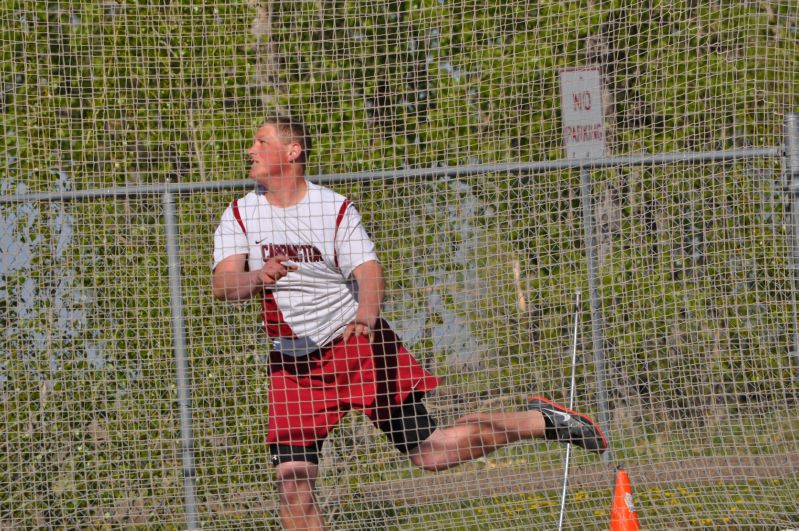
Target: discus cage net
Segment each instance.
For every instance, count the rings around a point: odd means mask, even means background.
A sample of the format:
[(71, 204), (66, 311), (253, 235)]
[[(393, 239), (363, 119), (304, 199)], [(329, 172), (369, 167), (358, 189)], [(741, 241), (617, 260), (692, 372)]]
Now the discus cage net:
[[(469, 412), (522, 408), (531, 393), (568, 401), (575, 292), (594, 294), (580, 306), (575, 408), (601, 418), (613, 448), (606, 459), (575, 451), (571, 466), (564, 525), (573, 529), (608, 527), (614, 464), (629, 470), (640, 520), (645, 529), (799, 527), (799, 432), (794, 198), (783, 152), (785, 115), (799, 110), (799, 8), (794, 0), (720, 1), (332, 0), (301, 1), (1, 0), (0, 9), (2, 152), (0, 156), (0, 529), (149, 527), (278, 528), (276, 491), (266, 443), (268, 342), (261, 331), (258, 304), (217, 302), (210, 297), (211, 236), (226, 205), (246, 192), (246, 149), (265, 114), (278, 109), (302, 117), (314, 138), (308, 174), (354, 200), (378, 249), (388, 281), (385, 315), (420, 362), (444, 380), (426, 403), (441, 425)], [(519, 443), (437, 475), (415, 470), (361, 415), (351, 414), (324, 446), (318, 500), (333, 529), (550, 529), (557, 520), (565, 449), (549, 442)], [(601, 70), (607, 163), (588, 169), (542, 164), (563, 159), (558, 75), (561, 69), (588, 67)], [(662, 160), (659, 155), (721, 152), (736, 156)], [(184, 343), (186, 373), (176, 360), (176, 335)], [(177, 238), (168, 245), (172, 217)]]

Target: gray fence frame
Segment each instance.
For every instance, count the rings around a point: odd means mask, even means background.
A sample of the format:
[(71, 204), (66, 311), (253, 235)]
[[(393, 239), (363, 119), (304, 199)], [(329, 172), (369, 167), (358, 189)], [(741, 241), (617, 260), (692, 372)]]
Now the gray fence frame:
[[(799, 113), (788, 113), (784, 120), (784, 147), (679, 153), (548, 161), (506, 164), (488, 164), (391, 171), (330, 174), (310, 177), (312, 181), (322, 184), (328, 183), (407, 178), (425, 178), (456, 177), (492, 173), (530, 174), (559, 170), (581, 170), (581, 194), (593, 344), (599, 408), (598, 422), (606, 434), (610, 435), (608, 399), (606, 383), (603, 326), (597, 279), (597, 242), (593, 219), (591, 170), (612, 167), (648, 166), (712, 162), (727, 162), (755, 158), (783, 158), (787, 190), (793, 199), (791, 209), (793, 229), (791, 245), (791, 267), (793, 271), (792, 301), (795, 321), (799, 322), (796, 293), (799, 282), (799, 139)], [(0, 196), (0, 204), (39, 202), (64, 202), (105, 198), (127, 198), (135, 196), (162, 196), (170, 292), (170, 304), (181, 432), (184, 499), (187, 529), (200, 529), (195, 492), (194, 440), (192, 426), (190, 382), (186, 348), (178, 227), (175, 208), (175, 194), (189, 194), (194, 192), (251, 189), (254, 183), (248, 179), (224, 182), (174, 183), (75, 191), (32, 193)], [(799, 325), (794, 331), (794, 356), (799, 376)], [(603, 454), (603, 461), (608, 465), (612, 460), (612, 451)]]

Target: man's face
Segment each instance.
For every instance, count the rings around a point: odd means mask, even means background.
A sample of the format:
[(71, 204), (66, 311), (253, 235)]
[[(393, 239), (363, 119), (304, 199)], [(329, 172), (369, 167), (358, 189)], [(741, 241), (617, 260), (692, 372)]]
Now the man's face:
[(251, 163), (249, 173), (251, 178), (266, 186), (269, 177), (279, 177), (287, 174), (292, 163), (300, 154), (300, 146), (295, 143), (285, 143), (274, 125), (266, 124), (257, 130), (252, 146), (247, 150)]

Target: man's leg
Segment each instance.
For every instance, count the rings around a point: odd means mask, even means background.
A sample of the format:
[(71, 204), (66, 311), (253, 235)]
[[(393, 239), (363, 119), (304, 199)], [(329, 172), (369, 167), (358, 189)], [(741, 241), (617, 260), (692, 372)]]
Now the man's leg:
[(521, 440), (545, 437), (545, 419), (540, 411), (524, 411), (501, 413), (481, 413), (464, 416), (449, 427), (436, 429), (431, 435), (408, 453), (409, 459), (417, 466), (426, 470), (443, 470), (457, 465), (463, 462), (484, 456), (508, 444)]
[(320, 511), (315, 500), (315, 482), (318, 475), (318, 465), (304, 461), (290, 461), (279, 464), (276, 468), (280, 506), (279, 513), (283, 529), (323, 530), (324, 526)]
[(409, 458), (415, 465), (427, 470), (442, 470), (488, 454), (508, 444), (521, 440), (540, 438), (578, 445), (592, 452), (603, 453), (607, 448), (607, 442), (598, 425), (589, 416), (568, 409), (542, 397), (531, 397), (528, 401), (528, 412), (480, 413), (466, 416), (458, 420), (450, 427), (436, 430), (408, 453)]
[(283, 529), (323, 530), (325, 525), (315, 498), (315, 484), (319, 471), (318, 462), (324, 439), (308, 446), (295, 446), (275, 444), (270, 445), (271, 462), (275, 466), (279, 501), (279, 512)]

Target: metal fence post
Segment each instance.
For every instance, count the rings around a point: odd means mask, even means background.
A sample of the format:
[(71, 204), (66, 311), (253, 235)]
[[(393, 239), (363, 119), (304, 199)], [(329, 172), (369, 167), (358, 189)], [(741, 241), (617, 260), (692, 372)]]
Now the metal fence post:
[(171, 314), (173, 331), (173, 342), (176, 366), (176, 372), (181, 435), (185, 508), (187, 528), (191, 530), (199, 529), (195, 492), (195, 470), (191, 410), (190, 382), (186, 349), (184, 317), (182, 299), (181, 272), (179, 254), (178, 231), (176, 220), (174, 199), (170, 191), (166, 190), (162, 197), (168, 260)]
[(793, 355), (796, 367), (794, 379), (799, 381), (799, 313), (797, 309), (797, 290), (799, 286), (799, 113), (786, 113), (784, 120), (785, 167), (787, 175), (788, 187), (791, 197), (793, 232), (791, 244), (791, 249), (793, 276), (793, 294), (792, 298), (794, 317), (794, 348)]
[(612, 447), (609, 426), (609, 411), (604, 343), (604, 323), (602, 317), (598, 286), (597, 243), (593, 220), (591, 170), (582, 166), (580, 170), (581, 184), (581, 196), (586, 254), (589, 295), (591, 314), (591, 324), (596, 376), (599, 413), (598, 421), (608, 441), (608, 451), (602, 455), (602, 459), (605, 464), (609, 464), (612, 460)]

